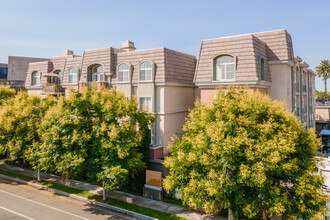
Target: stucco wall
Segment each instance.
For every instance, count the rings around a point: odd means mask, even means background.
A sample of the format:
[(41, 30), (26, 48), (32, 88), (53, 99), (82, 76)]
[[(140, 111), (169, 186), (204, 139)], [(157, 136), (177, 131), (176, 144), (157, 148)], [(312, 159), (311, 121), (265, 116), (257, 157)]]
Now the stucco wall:
[(287, 64), (271, 64), (270, 67), (271, 77), (272, 81), (271, 85), (269, 89), (269, 95), (272, 99), (276, 100), (283, 101), (286, 103), (289, 110), (292, 111), (292, 100), (291, 95), (292, 97), (291, 84), (291, 66)]
[[(203, 88), (201, 89), (199, 94), (200, 98), (202, 104), (207, 104), (211, 103), (213, 99), (218, 91), (218, 89), (216, 88)], [(260, 88), (252, 87), (247, 90), (246, 89), (242, 89), (248, 92), (252, 91), (257, 90), (263, 93), (267, 94), (267, 91), (269, 91), (265, 88)], [(228, 91), (227, 89), (223, 89), (221, 90)]]
[(118, 83), (116, 86), (116, 90), (124, 92), (126, 97), (131, 98), (132, 96), (133, 89), (131, 83)]
[(330, 106), (318, 106), (315, 108), (316, 120), (319, 121), (328, 121), (326, 120), (330, 119)]

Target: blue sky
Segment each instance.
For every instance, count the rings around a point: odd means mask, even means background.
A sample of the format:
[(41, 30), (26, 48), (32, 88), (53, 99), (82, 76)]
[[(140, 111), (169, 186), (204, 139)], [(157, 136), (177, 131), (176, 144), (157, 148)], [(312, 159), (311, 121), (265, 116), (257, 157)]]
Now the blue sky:
[[(61, 55), (63, 50), (68, 49), (74, 50), (75, 54), (82, 54), (83, 50), (110, 46), (119, 48), (123, 40), (133, 40), (137, 49), (143, 49), (165, 47), (197, 56), (201, 40), (205, 39), (285, 28), (291, 35), (293, 39), (294, 52), (304, 59), (313, 70), (323, 59), (330, 59), (330, 38), (329, 17), (330, 1), (313, 0), (287, 1), (282, 0), (272, 1), (243, 0), (239, 1), (205, 0), (196, 1), (192, 0), (155, 0), (151, 1), (137, 0), (95, 0), (91, 1), (77, 0), (57, 0), (53, 1), (39, 0), (0, 0), (0, 63), (7, 63), (8, 55), (39, 57), (49, 57)], [(316, 89), (324, 89), (322, 80), (317, 79)]]

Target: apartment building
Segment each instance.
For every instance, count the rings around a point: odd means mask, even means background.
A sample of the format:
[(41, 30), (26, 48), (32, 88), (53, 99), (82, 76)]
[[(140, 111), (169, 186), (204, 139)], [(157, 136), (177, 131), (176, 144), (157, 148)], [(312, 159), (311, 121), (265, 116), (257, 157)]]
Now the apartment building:
[(154, 125), (152, 127), (152, 141), (150, 149), (150, 155), (152, 159), (158, 159), (163, 157), (163, 155), (169, 152), (168, 145), (173, 135), (181, 135), (183, 125), (189, 109), (193, 108), (195, 87), (193, 83), (196, 59), (194, 56), (165, 48), (161, 48), (142, 50), (136, 50), (133, 42), (125, 41), (120, 49), (110, 47), (98, 49), (85, 50), (82, 56), (77, 56), (73, 52), (68, 50), (64, 52), (62, 56), (52, 58), (45, 61), (29, 63), (25, 85), (28, 90), (29, 94), (40, 95), (50, 94), (55, 95), (66, 95), (70, 89), (79, 89), (83, 86), (95, 82), (99, 88), (101, 86), (113, 87), (125, 93), (126, 97), (131, 98), (133, 95), (137, 97), (140, 109), (153, 113), (156, 117)]
[(150, 155), (152, 159), (159, 159), (170, 151), (168, 147), (172, 136), (182, 134), (182, 128), (189, 109), (193, 108), (195, 98), (200, 98), (202, 103), (211, 102), (219, 86), (223, 89), (233, 85), (256, 89), (267, 94), (272, 98), (285, 102), (289, 110), (295, 113), (299, 119), (309, 127), (315, 126), (315, 74), (299, 56), (294, 56), (291, 36), (285, 29), (265, 32), (256, 33), (205, 40), (201, 43), (197, 62), (194, 56), (165, 48), (136, 50), (133, 42), (125, 41), (119, 49), (111, 47), (89, 50), (85, 50), (82, 56), (75, 55), (73, 51), (67, 50), (60, 56), (37, 62), (29, 63), (25, 85), (28, 90), (29, 94), (43, 95), (47, 94), (60, 95), (67, 95), (70, 89), (78, 89), (95, 81), (98, 87), (103, 86), (114, 87), (118, 90), (123, 91), (128, 98), (136, 95), (140, 108), (155, 114), (156, 118), (152, 131), (152, 141), (150, 149)]
[(299, 119), (309, 127), (315, 126), (315, 74), (312, 70), (308, 69), (309, 65), (298, 56), (294, 56), (292, 40), (290, 34), (285, 30), (271, 31), (233, 36), (204, 40), (201, 43), (194, 80), (196, 87), (196, 95), (201, 99), (202, 103), (206, 103), (211, 102), (219, 86), (224, 89), (232, 85), (258, 90), (269, 95), (273, 99), (284, 101), (287, 105), (288, 109), (296, 114)]

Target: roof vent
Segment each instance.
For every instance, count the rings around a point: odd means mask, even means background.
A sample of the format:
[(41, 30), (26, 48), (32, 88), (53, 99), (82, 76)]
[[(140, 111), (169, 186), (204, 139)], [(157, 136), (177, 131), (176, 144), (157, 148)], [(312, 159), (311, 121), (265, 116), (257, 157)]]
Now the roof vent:
[(61, 55), (64, 56), (74, 55), (74, 52), (70, 50), (64, 50), (63, 54)]
[(122, 50), (129, 51), (135, 51), (136, 49), (134, 43), (135, 42), (127, 41), (123, 41), (120, 49)]

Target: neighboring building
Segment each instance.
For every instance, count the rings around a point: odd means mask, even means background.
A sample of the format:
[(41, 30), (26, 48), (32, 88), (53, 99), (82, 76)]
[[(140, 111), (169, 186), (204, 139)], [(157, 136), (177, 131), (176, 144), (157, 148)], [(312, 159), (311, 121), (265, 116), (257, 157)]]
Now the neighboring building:
[(211, 101), (216, 93), (218, 85), (224, 89), (231, 85), (246, 87), (258, 90), (269, 95), (273, 99), (284, 101), (290, 111), (293, 111), (302, 122), (306, 123), (306, 127), (311, 127), (315, 126), (315, 87), (315, 75), (313, 71), (306, 68), (310, 67), (299, 57), (293, 55), (293, 50), (291, 37), (286, 30), (271, 31), (212, 39), (202, 41), (197, 64), (194, 81), (197, 88), (196, 94), (201, 100), (203, 104)]
[(189, 108), (193, 108), (194, 98), (194, 87), (193, 80), (196, 60), (194, 56), (186, 54), (165, 48), (150, 49), (144, 50), (135, 50), (133, 42), (125, 41), (120, 49), (110, 47), (99, 49), (85, 50), (83, 56), (77, 56), (71, 51), (65, 51), (61, 57), (54, 57), (45, 61), (30, 63), (28, 68), (25, 85), (28, 90), (29, 94), (45, 95), (46, 93), (55, 95), (67, 93), (69, 88), (79, 89), (83, 86), (92, 82), (96, 82), (98, 86), (106, 86), (113, 87), (124, 92), (127, 97), (137, 96), (140, 108), (156, 114), (155, 124), (152, 128), (151, 159), (162, 158), (164, 154), (169, 151), (167, 147), (174, 133), (179, 136), (182, 134), (182, 127)]
[(5, 80), (7, 79), (8, 69), (8, 64), (0, 63), (0, 80)]
[[(326, 99), (316, 99), (315, 109), (316, 119), (316, 131), (318, 134), (322, 130), (328, 125), (329, 128), (330, 122), (330, 101)], [(330, 145), (330, 142), (329, 143)]]
[(8, 59), (8, 73), (7, 80), (11, 87), (23, 87), (25, 82), (27, 72), (29, 63), (32, 62), (36, 62), (48, 60), (48, 59), (39, 58), (25, 57), (13, 56), (9, 56)]

